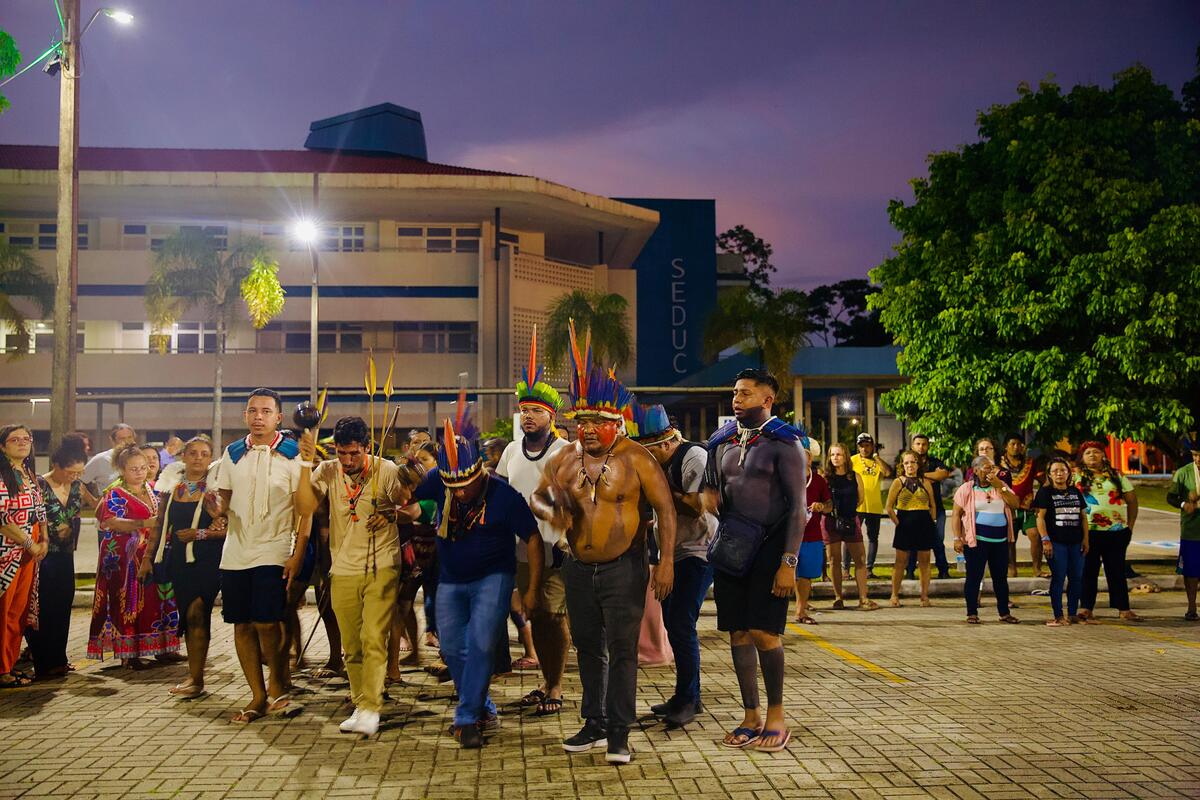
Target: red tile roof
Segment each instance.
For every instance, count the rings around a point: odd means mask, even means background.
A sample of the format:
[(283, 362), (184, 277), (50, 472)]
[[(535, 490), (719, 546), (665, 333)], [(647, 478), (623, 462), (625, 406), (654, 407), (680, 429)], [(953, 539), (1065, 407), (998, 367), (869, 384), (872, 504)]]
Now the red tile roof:
[[(82, 147), (79, 153), (79, 169), (99, 171), (157, 171), (284, 173), (379, 173), (478, 176), (509, 176), (513, 174), (433, 163), (396, 155), (369, 155), (309, 150), (178, 149), (170, 148), (110, 148)], [(57, 170), (57, 146), (0, 145), (0, 169)]]

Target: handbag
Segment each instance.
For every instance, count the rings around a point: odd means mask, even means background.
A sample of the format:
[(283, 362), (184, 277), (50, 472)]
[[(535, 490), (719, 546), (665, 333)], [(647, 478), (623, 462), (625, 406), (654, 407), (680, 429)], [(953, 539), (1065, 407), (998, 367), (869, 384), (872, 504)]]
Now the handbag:
[(835, 512), (831, 515), (833, 520), (835, 533), (841, 537), (851, 536), (855, 533), (856, 525), (856, 521), (855, 517), (848, 517), (840, 516)]
[(749, 573), (758, 552), (766, 536), (766, 526), (737, 513), (730, 511), (722, 513), (715, 536), (709, 546), (707, 556), (709, 564), (715, 569), (735, 577), (743, 577)]

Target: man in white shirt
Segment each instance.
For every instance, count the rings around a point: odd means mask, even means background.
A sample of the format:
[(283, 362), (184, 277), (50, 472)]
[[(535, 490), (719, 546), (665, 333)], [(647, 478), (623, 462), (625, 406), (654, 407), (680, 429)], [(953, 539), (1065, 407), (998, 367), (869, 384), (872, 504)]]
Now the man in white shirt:
[(110, 441), (112, 447), (93, 456), (86, 464), (82, 479), (84, 483), (89, 485), (94, 495), (99, 497), (103, 490), (116, 480), (119, 474), (113, 463), (113, 454), (123, 447), (137, 443), (137, 434), (133, 427), (124, 423), (118, 423), (110, 431)]
[[(553, 454), (569, 444), (554, 431), (554, 418), (563, 401), (556, 389), (541, 380), (541, 369), (536, 362), (537, 336), (534, 329), (529, 365), (523, 368), (523, 380), (516, 384), (522, 437), (508, 444), (500, 458), (495, 473), (509, 482), (528, 502), (539, 486), (545, 466)], [(541, 686), (527, 694), (521, 701), (522, 707), (536, 706), (536, 715), (558, 714), (562, 707), (562, 679), (570, 644), (564, 584), (560, 572), (564, 551), (556, 546), (562, 534), (546, 520), (539, 520), (538, 525), (545, 556), (540, 604), (530, 617), (534, 647), (544, 679)], [(527, 544), (518, 540), (516, 545), (518, 562), (517, 587), (523, 597), (528, 588), (530, 575)]]
[[(290, 681), (286, 652), (281, 647), (287, 583), (301, 571), (309, 527), (297, 525), (293, 499), (301, 478), (297, 441), (283, 436), (278, 429), (283, 416), (280, 394), (262, 387), (251, 392), (243, 416), (251, 434), (227, 447), (219, 464), (216, 496), (207, 498), (212, 514), (228, 516), (228, 531), (220, 563), (224, 620), (234, 626), (236, 652), (252, 693), (252, 700), (232, 720), (238, 723), (250, 723), (268, 713), (291, 717), (303, 709), (286, 694)], [(264, 659), (269, 669), (269, 680), (264, 684), (262, 665)]]

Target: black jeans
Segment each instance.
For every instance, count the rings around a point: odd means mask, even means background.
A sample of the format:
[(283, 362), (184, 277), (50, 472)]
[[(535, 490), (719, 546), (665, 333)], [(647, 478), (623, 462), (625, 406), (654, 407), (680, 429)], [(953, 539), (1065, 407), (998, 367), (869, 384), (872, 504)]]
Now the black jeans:
[(964, 547), (967, 573), (964, 588), (968, 616), (977, 616), (979, 599), (985, 568), (990, 572), (999, 615), (1003, 617), (1009, 614), (1009, 598), (1007, 581), (1008, 561), (1008, 543), (978, 541), (975, 547)]
[(571, 635), (577, 652), (582, 693), (581, 717), (616, 731), (628, 729), (636, 719), (636, 690), (638, 663), (638, 642), (649, 571), (645, 552), (632, 549), (618, 559), (601, 564), (587, 564), (568, 556), (562, 567)]
[(1098, 591), (1098, 580), (1101, 563), (1103, 565), (1108, 587), (1110, 606), (1124, 612), (1130, 609), (1126, 571), (1126, 552), (1131, 540), (1132, 531), (1127, 529), (1123, 531), (1091, 531), (1089, 535), (1089, 549), (1084, 562), (1082, 598), (1080, 604), (1082, 609), (1094, 610)]
[(71, 609), (75, 591), (74, 555), (71, 551), (61, 552), (49, 552), (39, 566), (39, 630), (27, 630), (26, 636), (34, 663), (35, 674), (40, 675), (50, 670), (65, 667), (68, 663), (66, 651), (71, 617)]

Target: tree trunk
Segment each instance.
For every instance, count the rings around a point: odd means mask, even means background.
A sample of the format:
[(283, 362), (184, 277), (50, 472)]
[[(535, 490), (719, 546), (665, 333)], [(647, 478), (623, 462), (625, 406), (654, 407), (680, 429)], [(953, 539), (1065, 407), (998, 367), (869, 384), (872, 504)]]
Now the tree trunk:
[(212, 434), (214, 457), (223, 451), (223, 428), (222, 411), (223, 389), (223, 364), (226, 347), (226, 322), (223, 314), (218, 314), (216, 322), (217, 328), (215, 361)]

